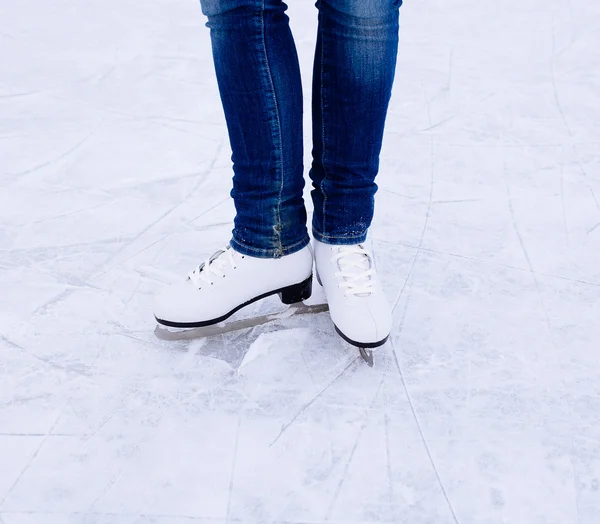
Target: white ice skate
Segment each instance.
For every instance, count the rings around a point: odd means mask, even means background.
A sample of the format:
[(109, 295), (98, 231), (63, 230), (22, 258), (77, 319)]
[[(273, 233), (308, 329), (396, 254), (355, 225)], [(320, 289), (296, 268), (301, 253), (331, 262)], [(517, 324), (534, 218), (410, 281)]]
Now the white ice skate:
[(276, 259), (260, 258), (240, 254), (228, 245), (190, 273), (186, 281), (174, 285), (163, 292), (156, 299), (154, 313), (158, 323), (172, 328), (192, 328), (208, 326), (222, 322), (244, 306), (271, 295), (278, 294), (283, 304), (293, 304), (308, 299), (312, 291), (312, 269), (313, 259), (310, 247), (306, 247), (298, 252)]
[(350, 246), (328, 245), (315, 240), (314, 245), (317, 278), (324, 288), (332, 320), (339, 335), (349, 343), (360, 348), (362, 357), (372, 365), (372, 354), (369, 350), (384, 345), (390, 335), (392, 320), (391, 308), (377, 277), (372, 255), (363, 244)]

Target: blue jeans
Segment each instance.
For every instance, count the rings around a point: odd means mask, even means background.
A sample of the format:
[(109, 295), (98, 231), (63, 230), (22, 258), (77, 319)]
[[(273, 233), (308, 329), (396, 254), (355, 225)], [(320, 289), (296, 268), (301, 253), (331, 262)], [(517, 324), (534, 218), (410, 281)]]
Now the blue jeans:
[[(302, 88), (297, 54), (286, 11), (287, 5), (281, 0), (200, 0), (210, 28), (215, 67), (231, 145), (234, 175), (232, 192), (236, 213), (231, 244), (240, 253), (260, 257), (279, 257), (300, 250), (309, 243), (303, 194), (304, 183), (303, 172)], [(394, 78), (398, 44), (398, 14), (402, 0), (318, 0), (318, 33), (314, 65), (312, 103), (313, 137), (312, 164), (310, 172), (314, 210), (312, 228), (315, 239), (328, 244), (356, 244), (364, 241), (373, 217), (377, 175), (386, 115)]]

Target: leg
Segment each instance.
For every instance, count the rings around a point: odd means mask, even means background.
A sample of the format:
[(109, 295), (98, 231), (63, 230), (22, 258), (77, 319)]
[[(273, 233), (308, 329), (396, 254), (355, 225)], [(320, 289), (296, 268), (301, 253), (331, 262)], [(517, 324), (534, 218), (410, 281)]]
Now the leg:
[(393, 313), (377, 275), (372, 255), (363, 244), (373, 216), (377, 174), (385, 120), (393, 82), (398, 44), (398, 11), (402, 0), (318, 0), (319, 24), (313, 83), (313, 160), (311, 172), (313, 187), (312, 195), (315, 209), (313, 220), (315, 264), (327, 298), (332, 319), (339, 334), (348, 342), (361, 348), (361, 354), (372, 364), (366, 349), (384, 345), (391, 331)]
[(373, 216), (377, 174), (385, 120), (394, 77), (398, 43), (398, 12), (402, 0), (318, 0), (319, 24), (313, 81), (313, 160), (311, 172), (313, 187), (312, 196), (314, 204), (313, 231), (315, 238), (322, 243), (340, 245), (358, 244), (364, 241)]
[(232, 195), (237, 211), (231, 244), (218, 251), (188, 274), (187, 279), (166, 289), (156, 297), (154, 311), (155, 317), (160, 324), (173, 327), (200, 327), (222, 322), (242, 307), (268, 296), (278, 294), (283, 302), (288, 304), (305, 300), (311, 295), (313, 259), (306, 227), (306, 214), (302, 194), (304, 184), (302, 160), (302, 99), (300, 75), (296, 52), (282, 0), (200, 0), (210, 28), (216, 72), (233, 153), (234, 174)]
[(232, 196), (236, 207), (235, 225), (231, 244), (239, 253), (264, 258), (277, 258), (300, 250), (310, 242), (306, 228), (306, 214), (302, 193), (304, 186), (302, 140), (302, 91), (297, 54), (285, 11), (287, 7), (282, 0), (201, 0), (203, 11), (208, 18), (216, 72), (233, 154), (234, 171)]

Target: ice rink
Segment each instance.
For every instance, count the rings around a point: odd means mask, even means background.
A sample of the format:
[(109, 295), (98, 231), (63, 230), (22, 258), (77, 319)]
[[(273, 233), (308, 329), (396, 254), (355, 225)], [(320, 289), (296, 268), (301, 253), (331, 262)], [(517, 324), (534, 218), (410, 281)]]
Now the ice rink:
[[(165, 284), (181, 277), (229, 240), (232, 219), (230, 150), (213, 71), (208, 30), (196, 0), (0, 0), (0, 524), (368, 524), (599, 524), (600, 511), (600, 3), (590, 0), (501, 2), (489, 0), (406, 0), (403, 6), (400, 57), (384, 147), (372, 238), (389, 297), (395, 303), (393, 335), (370, 368), (337, 336), (327, 314), (284, 319), (256, 329), (190, 341), (168, 342), (155, 337), (151, 298)], [(311, 0), (291, 0), (290, 14), (300, 56), (308, 104), (317, 12)], [(236, 319), (286, 308), (270, 299), (237, 314)], [(310, 146), (308, 111), (305, 129), (308, 166)]]

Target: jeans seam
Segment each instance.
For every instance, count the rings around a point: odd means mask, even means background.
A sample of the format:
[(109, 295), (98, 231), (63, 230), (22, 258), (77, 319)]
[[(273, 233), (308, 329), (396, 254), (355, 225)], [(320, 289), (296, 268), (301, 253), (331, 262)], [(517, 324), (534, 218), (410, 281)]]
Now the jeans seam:
[(281, 179), (277, 205), (277, 224), (275, 230), (277, 236), (278, 248), (280, 252), (283, 252), (282, 239), (282, 232), (281, 211), (282, 197), (284, 185), (284, 170), (283, 141), (281, 123), (277, 101), (277, 97), (269, 62), (266, 44), (265, 25), (265, 0), (263, 0), (261, 12), (261, 34), (263, 51), (264, 53), (265, 65), (272, 94), (277, 126), (278, 138), (279, 165), (280, 179)]
[(320, 184), (320, 189), (323, 196), (322, 219), (322, 224), (323, 230), (326, 230), (327, 195), (324, 188), (328, 175), (325, 165), (325, 131), (324, 92), (325, 92), (324, 85), (324, 59), (325, 35), (322, 26), (323, 13), (320, 13), (319, 30), (321, 34), (320, 81), (320, 94), (321, 116), (321, 165), (323, 172), (323, 178)]

